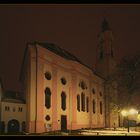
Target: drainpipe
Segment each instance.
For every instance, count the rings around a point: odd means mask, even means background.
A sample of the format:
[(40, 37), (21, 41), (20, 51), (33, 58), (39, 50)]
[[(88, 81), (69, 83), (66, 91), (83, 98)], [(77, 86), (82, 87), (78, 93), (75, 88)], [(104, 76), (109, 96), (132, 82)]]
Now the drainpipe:
[(35, 134), (37, 131), (37, 123), (36, 125), (37, 121), (37, 83), (38, 69), (38, 60), (37, 56), (38, 58), (38, 53), (36, 43), (35, 41), (36, 54), (36, 99), (35, 104), (36, 102), (35, 107), (36, 112), (34, 113), (36, 113), (35, 116)]

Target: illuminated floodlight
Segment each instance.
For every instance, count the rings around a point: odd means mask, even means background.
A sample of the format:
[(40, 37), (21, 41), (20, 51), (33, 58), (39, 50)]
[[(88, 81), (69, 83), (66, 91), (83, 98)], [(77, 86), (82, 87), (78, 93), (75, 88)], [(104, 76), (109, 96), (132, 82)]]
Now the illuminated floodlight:
[(130, 109), (129, 112), (130, 115), (138, 114), (138, 111), (134, 109)]
[(129, 113), (125, 110), (122, 110), (121, 112), (122, 116), (127, 116), (128, 114)]

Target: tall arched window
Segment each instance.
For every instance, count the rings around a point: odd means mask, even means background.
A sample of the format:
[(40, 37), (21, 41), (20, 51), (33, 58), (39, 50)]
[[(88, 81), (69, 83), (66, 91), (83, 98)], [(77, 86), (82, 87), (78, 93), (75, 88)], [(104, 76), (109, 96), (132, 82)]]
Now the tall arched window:
[(51, 92), (49, 88), (47, 87), (45, 90), (45, 105), (48, 110), (51, 106)]
[(102, 96), (102, 92), (98, 93), (101, 95), (99, 96)]
[(102, 102), (100, 100), (100, 114), (102, 114)]
[(82, 111), (85, 111), (85, 95), (82, 91), (81, 96), (81, 101)]
[(80, 95), (77, 95), (77, 110), (80, 111)]
[(96, 109), (94, 108), (96, 108), (96, 104), (94, 98), (92, 102), (93, 106), (93, 113), (96, 113)]
[(66, 110), (66, 96), (65, 92), (62, 92), (61, 95), (61, 108), (64, 110)]
[(88, 113), (89, 111), (89, 99), (90, 98), (86, 97), (86, 109)]

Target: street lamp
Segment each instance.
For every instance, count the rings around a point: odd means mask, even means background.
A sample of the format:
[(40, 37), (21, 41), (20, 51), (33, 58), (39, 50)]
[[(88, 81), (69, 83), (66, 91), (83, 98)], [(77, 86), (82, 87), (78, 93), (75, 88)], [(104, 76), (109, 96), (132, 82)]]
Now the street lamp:
[(128, 125), (128, 133), (129, 131), (129, 120), (128, 116), (131, 115), (139, 114), (138, 113), (138, 111), (132, 108), (133, 109), (127, 110), (122, 110), (121, 112), (122, 116), (127, 117)]

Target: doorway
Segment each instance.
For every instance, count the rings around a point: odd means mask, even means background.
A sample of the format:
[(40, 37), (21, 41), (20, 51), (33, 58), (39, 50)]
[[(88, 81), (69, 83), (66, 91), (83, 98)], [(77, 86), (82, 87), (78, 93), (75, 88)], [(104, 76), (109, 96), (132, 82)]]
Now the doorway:
[(18, 132), (19, 132), (19, 126), (20, 128), (19, 123), (17, 120), (13, 119), (12, 121), (11, 119), (8, 123), (8, 132), (15, 132), (13, 133)]
[(61, 131), (66, 131), (67, 129), (67, 116), (65, 115), (61, 115)]

